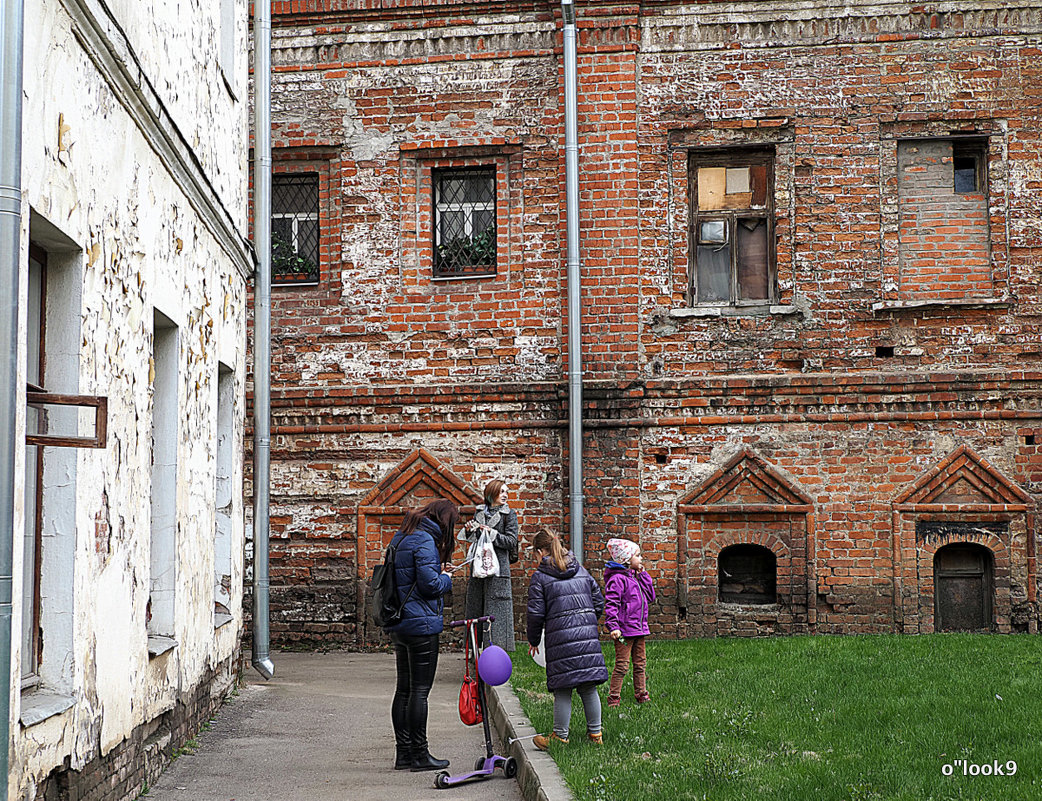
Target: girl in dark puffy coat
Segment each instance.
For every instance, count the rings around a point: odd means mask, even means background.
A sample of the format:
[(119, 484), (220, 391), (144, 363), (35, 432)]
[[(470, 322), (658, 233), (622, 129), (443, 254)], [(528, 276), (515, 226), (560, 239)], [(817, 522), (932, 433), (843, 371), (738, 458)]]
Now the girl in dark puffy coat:
[(443, 628), (443, 596), (451, 590), (451, 569), (447, 565), (454, 546), (455, 534), (460, 518), (457, 507), (447, 500), (436, 500), (417, 510), (410, 510), (391, 542), (395, 547), (395, 575), (399, 600), (404, 604), (401, 622), (386, 629), (393, 644), (396, 657), (397, 681), (391, 711), (396, 747), (395, 770), (408, 769), (415, 771), (444, 769), (450, 762), (430, 756), (427, 737), (428, 700), (437, 667), (440, 634)]
[(531, 655), (535, 654), (545, 630), (547, 686), (554, 694), (554, 726), (550, 735), (538, 735), (532, 740), (537, 748), (546, 751), (551, 741), (568, 743), (573, 688), (578, 691), (584, 709), (589, 739), (598, 745), (602, 743), (600, 701), (596, 686), (608, 680), (608, 675), (598, 637), (598, 619), (605, 607), (604, 597), (596, 581), (563, 546), (558, 537), (544, 529), (534, 537), (533, 546), (539, 565), (530, 582), (527, 612), (527, 629)]

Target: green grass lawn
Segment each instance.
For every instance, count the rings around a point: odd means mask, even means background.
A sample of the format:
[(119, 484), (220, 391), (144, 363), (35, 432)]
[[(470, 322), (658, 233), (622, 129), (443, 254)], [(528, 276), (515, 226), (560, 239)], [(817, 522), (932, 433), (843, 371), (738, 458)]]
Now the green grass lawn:
[[(946, 634), (925, 636), (798, 637), (648, 642), (648, 683), (653, 701), (640, 706), (634, 702), (630, 672), (624, 685), (622, 706), (613, 710), (606, 707), (607, 684), (601, 686), (605, 745), (600, 749), (586, 741), (581, 705), (574, 695), (570, 744), (550, 749), (577, 800), (678, 799), (814, 801), (884, 799), (990, 799), (1036, 801), (1042, 798), (1042, 637)], [(552, 696), (545, 688), (545, 672), (527, 656), (527, 643), (519, 644), (511, 682), (532, 724), (544, 734), (552, 728)], [(1016, 761), (1015, 776), (963, 776), (963, 765), (1005, 764)], [(615, 650), (605, 644), (606, 661), (610, 672)], [(941, 773), (950, 764), (953, 776)]]

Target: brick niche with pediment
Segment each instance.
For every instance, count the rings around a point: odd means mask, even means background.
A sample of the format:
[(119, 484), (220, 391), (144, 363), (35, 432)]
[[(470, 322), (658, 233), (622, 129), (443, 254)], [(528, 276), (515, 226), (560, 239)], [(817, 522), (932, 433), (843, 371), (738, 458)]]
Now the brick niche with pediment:
[[(814, 560), (812, 540), (813, 502), (792, 480), (757, 454), (745, 448), (679, 501), (678, 518), (681, 562), (680, 589), (682, 607), (686, 608), (687, 636), (746, 635), (807, 632), (813, 614)], [(719, 571), (721, 551), (735, 545), (756, 546), (768, 549), (775, 557), (775, 603), (733, 603), (720, 601)]]
[(384, 551), (398, 529), (407, 510), (421, 507), (434, 500), (447, 498), (460, 508), (462, 519), (469, 519), (482, 496), (426, 450), (421, 448), (416, 450), (391, 471), (362, 499), (357, 512), (357, 563), (359, 591), (356, 595), (359, 600), (358, 621), (364, 621), (363, 629), (366, 640), (376, 640), (382, 638), (382, 632), (374, 626), (366, 608), (369, 580), (373, 568), (383, 559)]
[(984, 599), (990, 620), (981, 629), (1002, 632), (1037, 630), (1037, 617), (1031, 612), (1035, 597), (1034, 507), (1028, 494), (967, 446), (958, 447), (901, 493), (893, 502), (896, 616), (906, 633), (931, 633), (938, 629), (935, 619), (937, 604), (935, 577), (937, 552), (948, 546), (977, 546), (990, 556), (984, 591), (991, 595)]

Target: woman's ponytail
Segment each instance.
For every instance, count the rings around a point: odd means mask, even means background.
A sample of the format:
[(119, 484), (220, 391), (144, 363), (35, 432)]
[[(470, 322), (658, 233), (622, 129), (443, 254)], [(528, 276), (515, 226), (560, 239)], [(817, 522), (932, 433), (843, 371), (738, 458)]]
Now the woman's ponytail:
[(536, 534), (533, 540), (533, 549), (548, 551), (553, 562), (559, 570), (564, 571), (567, 567), (568, 562), (567, 557), (567, 550), (565, 549), (558, 536), (547, 528), (544, 528)]

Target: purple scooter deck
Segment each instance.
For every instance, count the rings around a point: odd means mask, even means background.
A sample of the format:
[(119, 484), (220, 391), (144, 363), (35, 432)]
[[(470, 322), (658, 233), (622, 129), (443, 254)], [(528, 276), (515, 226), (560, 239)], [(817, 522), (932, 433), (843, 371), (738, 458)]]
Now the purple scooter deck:
[(454, 776), (445, 775), (439, 783), (436, 779), (438, 788), (455, 786), (461, 784), (474, 780), (480, 780), (492, 776), (497, 768), (503, 768), (505, 774), (508, 760), (501, 756), (495, 755), (482, 760), (482, 767), (471, 772)]

